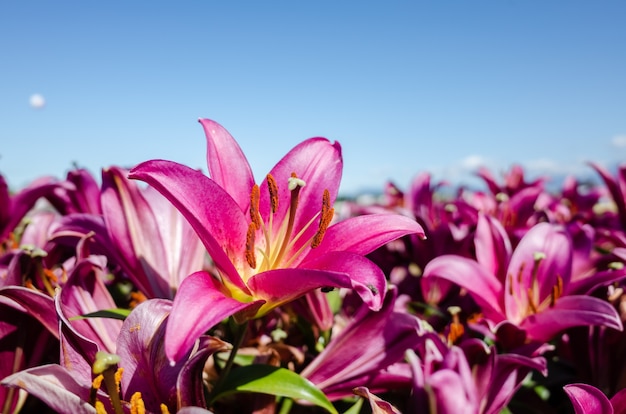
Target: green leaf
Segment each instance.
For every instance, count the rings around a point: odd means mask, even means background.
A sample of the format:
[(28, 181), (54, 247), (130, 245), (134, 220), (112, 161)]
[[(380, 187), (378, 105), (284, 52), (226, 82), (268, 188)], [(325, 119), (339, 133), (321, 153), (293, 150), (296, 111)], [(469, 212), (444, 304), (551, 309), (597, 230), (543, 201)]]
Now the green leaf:
[(102, 310), (82, 315), (71, 317), (70, 320), (78, 320), (82, 319), (99, 317), (106, 318), (110, 318), (114, 319), (125, 320), (128, 315), (129, 315), (131, 311), (130, 309), (114, 308), (115, 309)]
[(287, 369), (268, 365), (255, 364), (250, 366), (239, 367), (231, 372), (213, 397), (211, 403), (215, 400), (228, 395), (239, 392), (255, 392), (291, 398), (295, 400), (304, 400), (316, 405), (325, 409), (330, 413), (337, 414), (337, 410), (335, 408), (323, 392), (312, 383), (298, 374)]

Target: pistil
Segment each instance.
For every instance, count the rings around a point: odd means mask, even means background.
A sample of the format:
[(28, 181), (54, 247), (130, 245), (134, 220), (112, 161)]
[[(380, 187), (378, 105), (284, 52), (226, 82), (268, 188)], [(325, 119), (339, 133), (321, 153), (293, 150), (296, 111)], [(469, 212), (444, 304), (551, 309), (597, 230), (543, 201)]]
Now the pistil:
[(92, 384), (92, 391), (98, 389), (103, 381), (104, 381), (110, 400), (116, 414), (122, 414), (124, 413), (121, 402), (119, 386), (121, 379), (122, 369), (117, 369), (117, 365), (120, 361), (120, 357), (114, 354), (110, 354), (99, 350), (96, 354), (96, 359), (92, 367), (92, 372), (97, 375)]

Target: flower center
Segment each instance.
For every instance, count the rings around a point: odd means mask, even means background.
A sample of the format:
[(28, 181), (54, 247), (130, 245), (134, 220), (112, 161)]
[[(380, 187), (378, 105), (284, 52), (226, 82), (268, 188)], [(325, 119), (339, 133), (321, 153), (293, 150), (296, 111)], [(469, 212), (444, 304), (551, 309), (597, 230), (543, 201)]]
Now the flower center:
[[(518, 293), (522, 295), (526, 295), (527, 303), (524, 313), (522, 314), (522, 318), (539, 312), (549, 307), (553, 307), (557, 299), (563, 294), (563, 278), (558, 274), (556, 282), (552, 287), (550, 295), (541, 300), (541, 287), (538, 280), (538, 273), (540, 264), (546, 257), (545, 253), (541, 252), (535, 252), (533, 259), (533, 268), (531, 272), (531, 280), (525, 291)], [(523, 263), (518, 270), (517, 279), (518, 291), (523, 288), (523, 284), (522, 277), (524, 268)], [(509, 294), (514, 296), (513, 279), (513, 275), (509, 273)]]
[[(95, 376), (92, 382), (90, 397), (90, 403), (96, 410), (96, 414), (109, 414), (104, 405), (97, 397), (98, 391), (104, 382), (109, 399), (115, 414), (124, 414), (123, 402), (120, 393), (120, 386), (123, 373), (123, 368), (118, 368), (118, 364), (121, 360), (119, 356), (115, 354), (110, 354), (99, 350), (96, 354), (96, 358), (92, 366), (92, 371)], [(140, 392), (135, 392), (131, 397), (129, 404), (131, 414), (145, 414), (146, 410), (145, 405)], [(160, 404), (161, 414), (169, 414), (169, 408), (164, 404)]]
[[(273, 176), (268, 174), (267, 179), (270, 202), (270, 208), (269, 217), (262, 217), (259, 208), (259, 201), (260, 197), (258, 184), (253, 187), (251, 193), (250, 215), (251, 219), (247, 232), (245, 258), (250, 267), (260, 272), (283, 267), (289, 267), (298, 256), (308, 247), (315, 248), (319, 246), (334, 215), (334, 210), (331, 206), (329, 190), (325, 189), (323, 194), (321, 209), (296, 233), (294, 227), (301, 189), (306, 185), (305, 181), (297, 177), (296, 173), (292, 173), (288, 180), (288, 187), (290, 194), (290, 198), (288, 210), (284, 220), (276, 226), (274, 219), (279, 203), (278, 186)], [(318, 229), (312, 237), (300, 247), (297, 251), (293, 252), (293, 248), (303, 235), (319, 217)], [(262, 241), (257, 244), (257, 237), (262, 237)]]

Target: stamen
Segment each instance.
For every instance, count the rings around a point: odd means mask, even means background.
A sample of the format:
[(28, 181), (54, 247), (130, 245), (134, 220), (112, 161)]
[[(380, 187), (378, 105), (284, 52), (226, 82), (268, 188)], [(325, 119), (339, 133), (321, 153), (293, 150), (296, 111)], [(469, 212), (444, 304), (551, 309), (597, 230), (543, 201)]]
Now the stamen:
[(278, 187), (274, 178), (271, 174), (267, 174), (266, 178), (268, 185), (268, 189), (270, 197), (270, 202), (272, 214), (276, 212), (278, 208), (278, 203), (279, 199), (278, 196)]
[(550, 299), (550, 307), (552, 307), (555, 305), (556, 301), (562, 294), (563, 286), (563, 282), (562, 278), (558, 275), (557, 276), (557, 281), (555, 285), (552, 288)]
[(161, 414), (170, 414), (168, 407), (164, 404), (160, 404)]
[(260, 193), (258, 185), (255, 184), (252, 188), (250, 198), (251, 198), (250, 207), (250, 216), (252, 221), (258, 230), (261, 226), (261, 221), (259, 213), (259, 207)]
[(246, 247), (245, 256), (247, 261), (251, 268), (256, 268), (255, 242), (256, 226), (254, 222), (249, 225), (246, 237)]
[(144, 401), (143, 401), (141, 393), (138, 391), (131, 396), (130, 405), (130, 413), (133, 414), (144, 414), (146, 413)]
[(103, 375), (99, 373), (92, 381), (92, 385), (90, 391), (89, 403), (94, 407), (97, 401), (97, 392), (100, 388), (104, 379)]
[(279, 264), (289, 244), (295, 221), (295, 217), (298, 205), (300, 189), (307, 184), (301, 179), (297, 178), (296, 174), (293, 172), (288, 180), (288, 187), (291, 193), (291, 196), (287, 226), (280, 249), (273, 262), (274, 265)]
[(334, 216), (334, 208), (330, 208), (330, 195), (328, 189), (325, 189), (323, 195), (322, 206), (320, 220), (318, 230), (314, 236), (311, 244), (311, 248), (316, 248), (320, 245), (326, 231), (328, 227)]
[(95, 401), (94, 407), (96, 411), (96, 414), (108, 414), (105, 409), (104, 405), (101, 401), (97, 400), (98, 401)]
[(530, 287), (527, 289), (528, 305), (532, 312), (536, 314), (538, 311), (537, 307), (533, 299), (532, 294), (533, 296), (533, 292)]
[(452, 306), (448, 308), (448, 312), (452, 315), (452, 320), (450, 324), (450, 329), (447, 337), (449, 344), (453, 344), (460, 338), (461, 338), (464, 333), (464, 325), (460, 322), (459, 313), (461, 312), (461, 308), (457, 306)]

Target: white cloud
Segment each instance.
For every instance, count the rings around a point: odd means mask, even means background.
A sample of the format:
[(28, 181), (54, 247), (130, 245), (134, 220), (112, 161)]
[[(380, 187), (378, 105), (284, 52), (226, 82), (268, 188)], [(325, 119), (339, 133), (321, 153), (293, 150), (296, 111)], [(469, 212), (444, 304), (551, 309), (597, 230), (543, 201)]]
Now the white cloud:
[(471, 170), (475, 170), (479, 168), (487, 165), (491, 163), (489, 160), (482, 156), (478, 155), (470, 155), (461, 160), (460, 165), (461, 169)]
[(612, 138), (611, 141), (611, 145), (618, 148), (626, 148), (626, 134), (620, 134), (622, 135), (617, 135)]
[(45, 98), (40, 94), (32, 94), (29, 100), (30, 106), (35, 109), (40, 109), (44, 107), (46, 103)]

